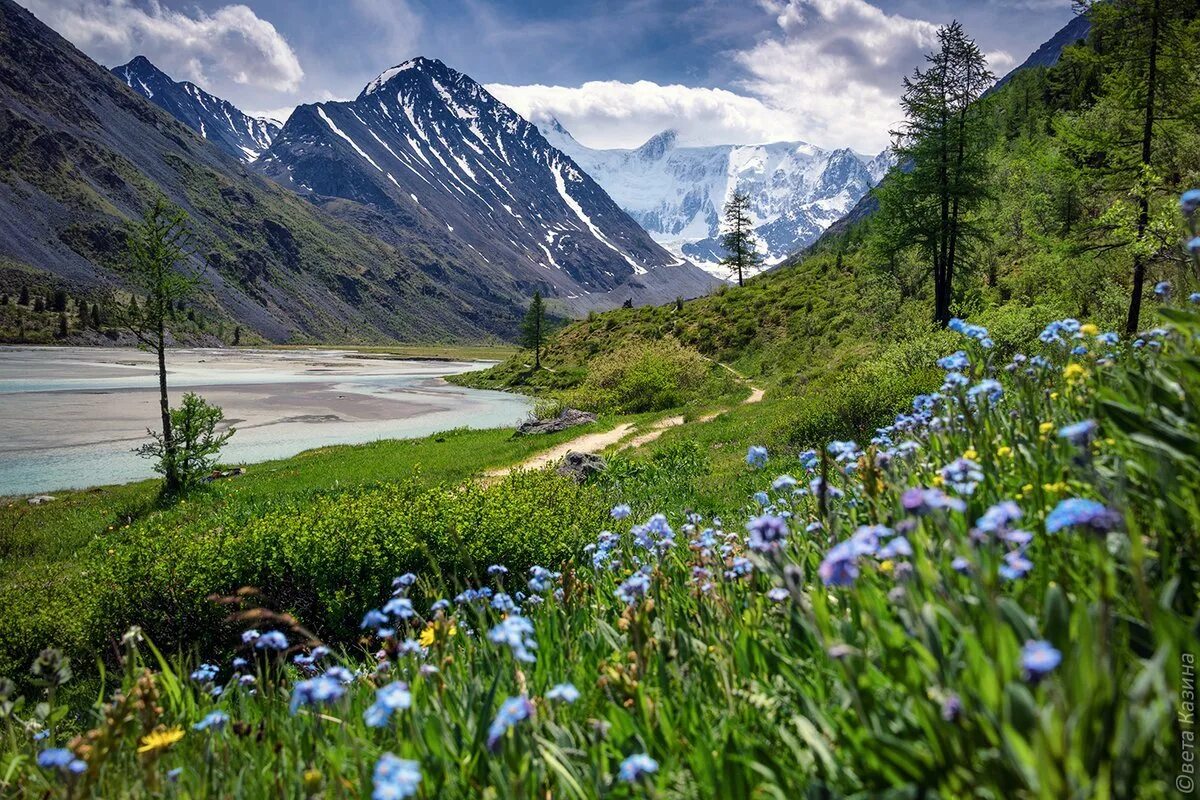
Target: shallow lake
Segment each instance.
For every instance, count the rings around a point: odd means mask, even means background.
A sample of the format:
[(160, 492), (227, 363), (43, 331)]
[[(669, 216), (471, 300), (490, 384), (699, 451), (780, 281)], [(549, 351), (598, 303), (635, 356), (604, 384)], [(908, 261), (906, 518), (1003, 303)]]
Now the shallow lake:
[[(185, 349), (168, 353), (168, 382), (173, 406), (186, 391), (195, 391), (223, 408), (226, 420), (238, 430), (222, 453), (222, 463), (241, 464), (286, 457), (319, 446), (422, 436), (458, 427), (483, 428), (513, 426), (530, 412), (530, 399), (516, 395), (455, 387), (440, 377), (486, 367), (486, 363), (394, 360), (329, 349), (280, 351)], [(150, 354), (130, 349), (27, 347), (0, 347), (0, 496), (120, 483), (154, 476), (149, 462), (132, 451), (149, 438), (145, 430), (160, 427), (155, 362)]]

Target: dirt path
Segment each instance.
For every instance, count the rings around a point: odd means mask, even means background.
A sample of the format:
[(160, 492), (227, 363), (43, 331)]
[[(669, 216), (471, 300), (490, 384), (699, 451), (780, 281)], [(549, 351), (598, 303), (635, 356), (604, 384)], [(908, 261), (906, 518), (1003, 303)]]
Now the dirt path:
[[(536, 470), (557, 464), (571, 451), (596, 453), (616, 445), (622, 450), (644, 446), (658, 439), (665, 431), (684, 424), (685, 418), (682, 414), (658, 420), (652, 423), (642, 432), (627, 440), (627, 436), (634, 431), (634, 423), (622, 423), (609, 430), (590, 433), (562, 443), (537, 454), (517, 464), (494, 469), (484, 473), (484, 483), (491, 483), (517, 470)], [(716, 361), (749, 387), (750, 393), (740, 404), (745, 405), (761, 402), (765, 394), (764, 390), (749, 383), (745, 377), (727, 365)], [(693, 422), (709, 422), (729, 409), (722, 409), (701, 415)]]

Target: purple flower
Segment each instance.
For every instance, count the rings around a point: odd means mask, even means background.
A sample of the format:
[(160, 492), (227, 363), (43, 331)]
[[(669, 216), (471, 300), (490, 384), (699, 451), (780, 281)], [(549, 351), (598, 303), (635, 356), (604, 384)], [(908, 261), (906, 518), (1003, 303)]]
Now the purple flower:
[(1190, 189), (1182, 193), (1179, 202), (1180, 210), (1185, 217), (1190, 218), (1200, 207), (1200, 189)]
[(904, 492), (901, 498), (901, 504), (908, 512), (921, 516), (929, 514), (936, 510), (950, 510), (960, 512), (965, 511), (965, 502), (960, 499), (951, 497), (938, 488), (910, 488)]
[(968, 458), (960, 457), (950, 464), (941, 469), (941, 475), (946, 484), (961, 494), (969, 495), (973, 493), (979, 482), (983, 481), (983, 475), (979, 464)]
[(409, 709), (412, 703), (412, 696), (406, 683), (398, 681), (380, 687), (376, 693), (376, 698), (372, 705), (365, 710), (363, 715), (365, 723), (371, 727), (382, 727), (388, 723), (395, 711)]
[(942, 705), (941, 714), (943, 719), (948, 722), (952, 722), (957, 720), (961, 714), (962, 708), (961, 701), (957, 694), (951, 693), (944, 698)]
[(56, 769), (63, 773), (80, 774), (87, 770), (87, 765), (85, 761), (78, 759), (72, 751), (64, 748), (50, 748), (39, 752), (36, 759), (38, 766), (44, 769)]
[(1095, 421), (1088, 419), (1062, 427), (1057, 434), (1075, 446), (1084, 447), (1090, 444), (1094, 437), (1098, 427)]
[(770, 514), (766, 514), (753, 518), (746, 526), (749, 533), (749, 547), (757, 552), (764, 553), (777, 550), (785, 543), (789, 533), (785, 520), (781, 517)]
[(404, 800), (415, 795), (421, 780), (420, 764), (416, 761), (401, 759), (389, 752), (382, 755), (374, 768), (372, 800)]
[(254, 646), (259, 649), (269, 649), (281, 651), (288, 649), (289, 645), (286, 636), (281, 632), (277, 630), (272, 630), (258, 637)]
[(580, 698), (580, 693), (576, 687), (570, 683), (562, 683), (553, 687), (547, 692), (545, 696), (547, 700), (554, 700), (572, 704)]
[(1021, 665), (1025, 680), (1035, 684), (1055, 669), (1061, 663), (1062, 653), (1045, 640), (1030, 640), (1024, 644), (1021, 654)]
[(1020, 550), (1014, 550), (1005, 554), (1004, 559), (1004, 563), (998, 570), (999, 574), (1007, 580), (1014, 580), (1025, 576), (1028, 572), (1032, 570), (1034, 565)]
[(650, 578), (642, 572), (637, 572), (621, 583), (615, 591), (616, 596), (623, 602), (629, 605), (635, 605), (648, 591), (650, 587)]
[(772, 602), (781, 603), (789, 598), (789, 593), (787, 589), (780, 587), (776, 587), (767, 591), (766, 595)]
[(851, 586), (859, 574), (857, 563), (858, 553), (851, 541), (842, 541), (828, 551), (819, 568), (819, 575), (826, 586)]
[(509, 647), (517, 661), (528, 663), (536, 662), (536, 657), (532, 651), (537, 649), (537, 643), (534, 637), (534, 628), (532, 623), (526, 618), (517, 614), (511, 614), (489, 631), (488, 638), (492, 643)]
[(1084, 527), (1098, 533), (1102, 533), (1115, 529), (1119, 523), (1119, 516), (1101, 503), (1090, 499), (1071, 498), (1060, 501), (1046, 518), (1046, 532), (1054, 533), (1064, 528), (1073, 527)]
[(1023, 515), (1021, 509), (1012, 500), (1006, 500), (992, 506), (976, 521), (976, 528), (980, 531), (995, 534), (1009, 529), (1013, 523), (1020, 519)]
[(206, 715), (203, 719), (193, 725), (193, 729), (199, 731), (210, 729), (216, 731), (220, 731), (229, 722), (229, 716), (224, 712), (216, 710)]
[(755, 468), (760, 468), (764, 467), (768, 459), (768, 453), (765, 447), (757, 445), (749, 446), (745, 461), (748, 465)]
[(877, 553), (877, 558), (885, 560), (911, 556), (913, 552), (911, 545), (905, 536), (896, 536), (879, 549)]
[(370, 609), (364, 616), (360, 625), (360, 629), (376, 629), (381, 627), (387, 623), (388, 619), (386, 615), (377, 609)]

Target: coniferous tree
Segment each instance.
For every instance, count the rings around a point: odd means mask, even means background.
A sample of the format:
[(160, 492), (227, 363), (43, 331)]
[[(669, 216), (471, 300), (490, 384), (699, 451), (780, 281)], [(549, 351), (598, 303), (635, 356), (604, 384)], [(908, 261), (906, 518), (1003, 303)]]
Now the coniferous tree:
[(233, 338), (233, 346), (240, 346), (241, 330), (240, 326), (236, 326), (234, 331)]
[(91, 324), (93, 328), (98, 329), (100, 328), (102, 323), (101, 319), (100, 304), (99, 302), (92, 304), (91, 313)]
[(59, 316), (58, 333), (58, 338), (65, 338), (68, 334), (68, 320), (65, 312), (60, 312)]
[(22, 286), (19, 295), (18, 304), (26, 306), (29, 306), (30, 302), (30, 295), (27, 286)]
[(540, 291), (535, 291), (522, 325), (522, 344), (526, 347), (533, 350), (535, 358), (534, 369), (540, 368), (540, 356), (546, 333), (546, 325), (544, 304)]
[(949, 322), (956, 273), (964, 258), (964, 251), (979, 234), (970, 217), (985, 199), (988, 173), (986, 156), (991, 134), (988, 120), (979, 113), (978, 100), (994, 80), (982, 52), (957, 21), (938, 30), (939, 50), (926, 56), (926, 66), (905, 79), (901, 103), (906, 119), (895, 135), (894, 150), (899, 163), (910, 165), (909, 169), (895, 171), (878, 193), (883, 230), (894, 249), (919, 248), (934, 277), (934, 321), (943, 326)]
[(77, 309), (78, 323), (80, 328), (83, 328), (87, 326), (89, 322), (89, 304), (87, 300), (81, 298), (77, 302)]
[(53, 293), (51, 305), (52, 310), (56, 312), (63, 312), (66, 310), (68, 301), (67, 294), (64, 290), (58, 289)]
[(6, 307), (10, 302), (10, 298), (7, 292), (0, 295), (0, 305), (5, 305)]
[(46, 305), (44, 300), (40, 295), (34, 302), (33, 311), (36, 313), (43, 313), (46, 309)]
[(750, 196), (736, 188), (724, 208), (724, 222), (720, 242), (728, 254), (718, 262), (729, 269), (731, 276), (737, 276), (738, 286), (744, 286), (745, 273), (755, 268), (762, 263), (763, 257), (758, 252), (749, 212)]
[(187, 214), (159, 197), (139, 223), (131, 226), (127, 242), (126, 263), (129, 273), (147, 295), (144, 304), (135, 312), (132, 306), (123, 309), (121, 322), (135, 337), (140, 345), (157, 356), (162, 433), (155, 437), (161, 454), (159, 468), (164, 476), (164, 494), (172, 495), (184, 488), (179, 445), (172, 432), (172, 412), (169, 404), (166, 364), (166, 322), (197, 282), (196, 276), (179, 271), (190, 253), (191, 237)]
[[(1125, 328), (1130, 335), (1138, 331), (1148, 265), (1173, 249), (1173, 243), (1156, 230), (1154, 211), (1156, 200), (1169, 207), (1177, 191), (1162, 179), (1177, 172), (1179, 155), (1189, 152), (1183, 141), (1194, 136), (1200, 121), (1200, 72), (1195, 64), (1200, 55), (1200, 4), (1192, 0), (1076, 0), (1076, 8), (1089, 16), (1091, 27), (1090, 47), (1068, 51), (1068, 59), (1099, 75), (1095, 105), (1062, 125), (1063, 138), (1081, 164), (1098, 174), (1108, 189), (1124, 196), (1100, 222), (1105, 234), (1097, 237), (1095, 230), (1086, 231), (1094, 237), (1083, 248), (1105, 250), (1123, 247), (1130, 252), (1132, 286)], [(1131, 197), (1133, 208), (1127, 219), (1118, 206)]]

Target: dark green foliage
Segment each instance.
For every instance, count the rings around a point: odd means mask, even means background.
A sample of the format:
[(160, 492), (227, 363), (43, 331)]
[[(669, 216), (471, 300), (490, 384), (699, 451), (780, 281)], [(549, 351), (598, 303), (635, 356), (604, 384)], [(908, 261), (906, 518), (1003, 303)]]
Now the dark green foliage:
[(223, 419), (221, 408), (210, 404), (192, 391), (183, 396), (180, 407), (171, 409), (169, 430), (172, 441), (168, 442), (162, 434), (151, 431), (152, 442), (141, 446), (138, 453), (155, 461), (154, 471), (174, 481), (174, 491), (185, 491), (195, 488), (215, 467), (220, 450), (235, 431), (231, 427), (218, 433), (217, 429)]
[(18, 302), (19, 305), (28, 306), (30, 303), (30, 294), (27, 286), (22, 286), (20, 292)]
[(736, 277), (739, 286), (744, 286), (744, 274), (758, 267), (762, 261), (762, 256), (757, 251), (752, 219), (750, 217), (750, 198), (748, 194), (740, 191), (736, 188), (724, 208), (724, 218), (720, 240), (721, 246), (726, 250), (726, 254), (719, 263), (730, 270), (731, 276)]
[(532, 349), (534, 356), (534, 369), (540, 369), (542, 348), (547, 335), (545, 306), (540, 291), (535, 291), (523, 320), (521, 330), (521, 344), (528, 349)]

